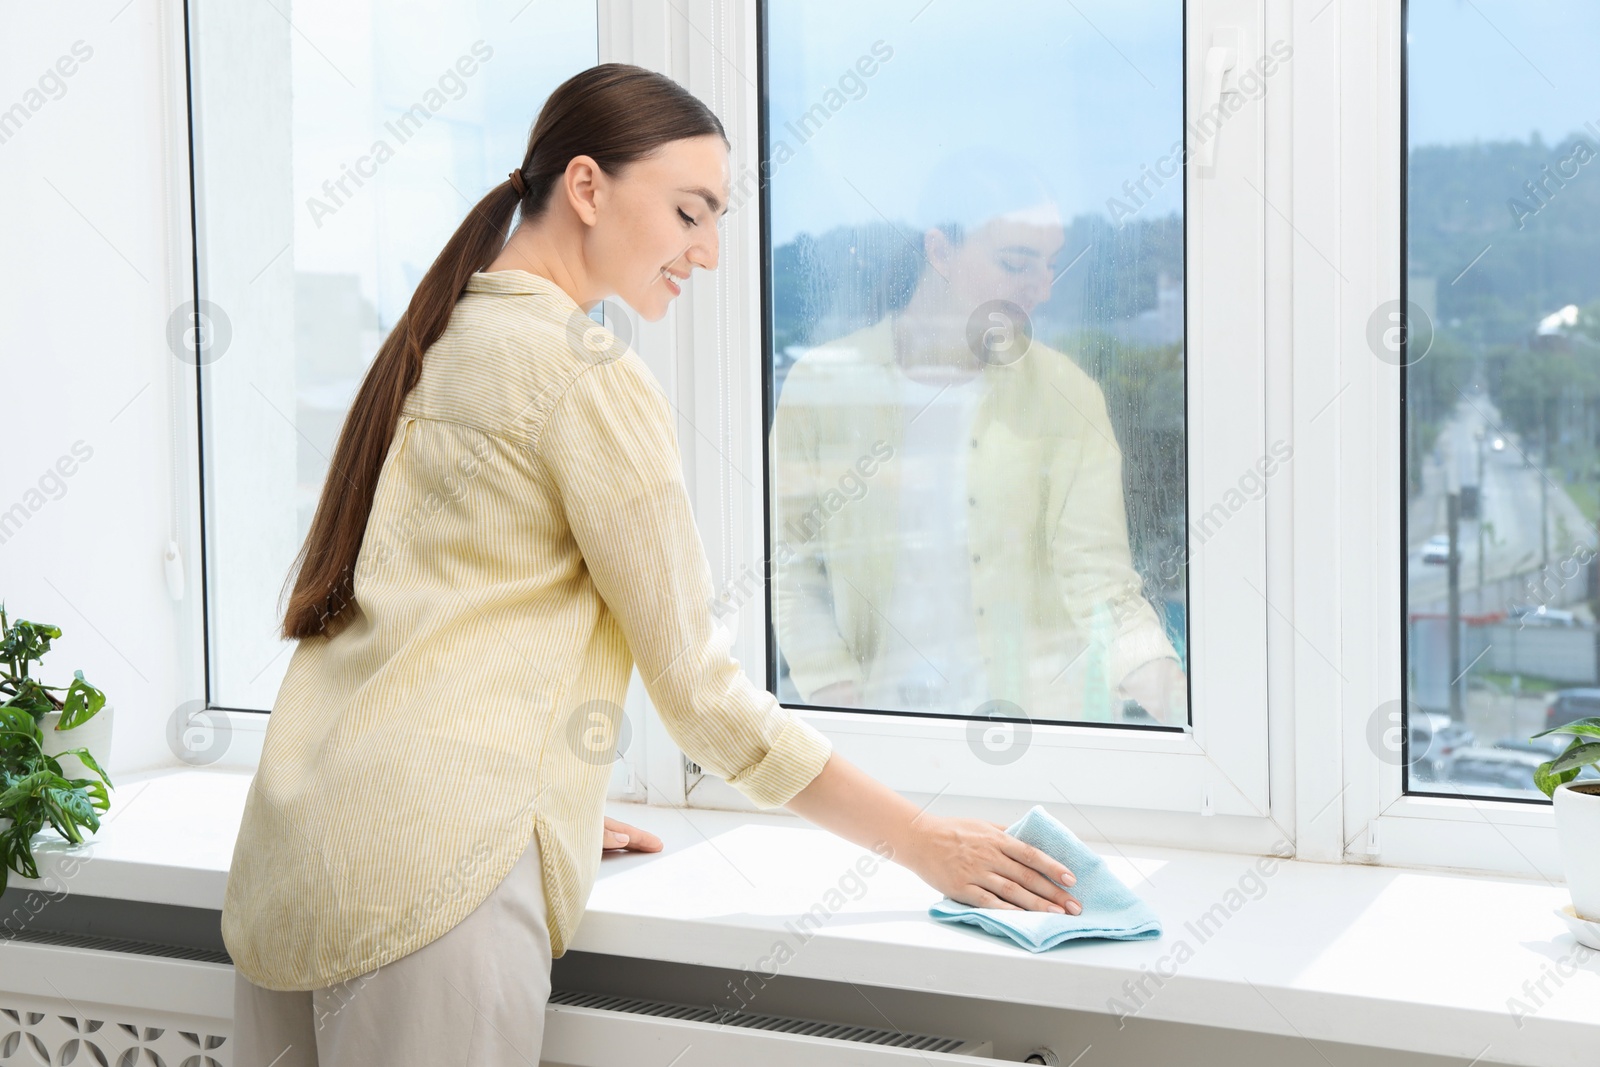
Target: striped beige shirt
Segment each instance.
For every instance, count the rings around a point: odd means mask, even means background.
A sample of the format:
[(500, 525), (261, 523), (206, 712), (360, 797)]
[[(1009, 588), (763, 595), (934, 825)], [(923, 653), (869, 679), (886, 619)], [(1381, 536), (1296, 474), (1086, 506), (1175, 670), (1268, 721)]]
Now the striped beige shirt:
[(364, 974), (442, 936), (489, 895), (537, 833), (554, 958), (566, 952), (598, 869), (604, 803), (626, 689), (635, 662), (670, 736), (690, 757), (765, 809), (783, 805), (819, 773), (832, 750), (828, 739), (746, 678), (711, 610), (714, 585), (684, 483), (671, 405), (641, 358), (600, 327), (555, 283), (532, 273), (511, 270), (474, 274), (409, 394), (385, 459), (356, 567), (352, 621), (336, 634), (298, 641), (277, 697), (234, 850), (222, 917), (223, 938), (240, 974), (270, 990), (313, 990)]

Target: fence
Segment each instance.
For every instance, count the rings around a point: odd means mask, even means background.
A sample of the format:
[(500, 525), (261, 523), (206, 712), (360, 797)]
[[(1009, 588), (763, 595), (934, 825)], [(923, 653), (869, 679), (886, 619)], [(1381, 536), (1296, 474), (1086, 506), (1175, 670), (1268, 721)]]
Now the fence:
[[(1515, 621), (1464, 616), (1460, 626), (1461, 654), (1459, 671), (1477, 674), (1491, 672), (1541, 679), (1567, 686), (1594, 686), (1600, 678), (1600, 626), (1586, 624), (1570, 626), (1533, 625), (1521, 626)], [(1448, 617), (1428, 615), (1411, 619), (1408, 652), (1414, 682), (1412, 696), (1418, 706), (1430, 710), (1448, 709), (1451, 678)]]

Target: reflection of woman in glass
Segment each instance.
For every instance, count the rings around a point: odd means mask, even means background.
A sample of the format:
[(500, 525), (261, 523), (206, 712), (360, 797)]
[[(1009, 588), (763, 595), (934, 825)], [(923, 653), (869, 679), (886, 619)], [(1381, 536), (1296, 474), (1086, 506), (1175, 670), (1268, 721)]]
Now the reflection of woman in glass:
[(1033, 338), (1031, 314), (1051, 295), (1065, 231), (1051, 196), (1026, 165), (990, 151), (950, 157), (929, 177), (919, 212), (921, 255), (905, 304), (871, 325), (807, 350), (787, 373), (773, 421), (777, 640), (801, 699), (820, 704), (1043, 718), (1115, 719), (1129, 698), (1166, 724), (1186, 722), (1185, 683), (1178, 659), (1131, 563), (1119, 451), (1100, 389), (1069, 357)]
[(588, 317), (596, 303), (617, 296), (651, 322), (662, 318), (695, 268), (715, 269), (729, 192), (728, 138), (712, 110), (669, 78), (638, 67), (607, 63), (572, 76), (543, 105), (521, 162), (473, 208), (435, 260), (368, 371), (346, 421), (299, 566), (282, 636), (298, 641), (274, 707), (233, 853), (220, 927), (236, 968), (234, 1063), (251, 1067), (538, 1063), (553, 962), (573, 939), (604, 850), (661, 851), (656, 836), (603, 815), (628, 679), (635, 663), (668, 732), (687, 754), (763, 808), (781, 807), (907, 867), (953, 900), (990, 908), (1079, 912), (1066, 867), (992, 822), (926, 813), (833, 752), (828, 738), (750, 683), (711, 616), (712, 580), (683, 479), (672, 408), (640, 356)]

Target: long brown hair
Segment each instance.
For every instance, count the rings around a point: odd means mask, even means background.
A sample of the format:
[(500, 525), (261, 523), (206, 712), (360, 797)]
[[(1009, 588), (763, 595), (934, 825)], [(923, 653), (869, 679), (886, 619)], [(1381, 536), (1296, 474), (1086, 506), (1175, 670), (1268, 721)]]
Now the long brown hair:
[(526, 194), (519, 196), (509, 178), (492, 189), (473, 207), (422, 278), (407, 307), (378, 350), (345, 419), (309, 532), (290, 572), (294, 584), (280, 634), (284, 640), (339, 632), (351, 616), (344, 610), (354, 599), (353, 577), (377, 482), (406, 396), (419, 380), (425, 352), (442, 334), (470, 276), (488, 266), (504, 247), (514, 210), (520, 206), (524, 221), (541, 216), (573, 156), (588, 155), (609, 176), (674, 140), (715, 133), (728, 142), (722, 123), (704, 103), (665, 75), (632, 65), (606, 62), (575, 74), (552, 92), (533, 125), (521, 167)]

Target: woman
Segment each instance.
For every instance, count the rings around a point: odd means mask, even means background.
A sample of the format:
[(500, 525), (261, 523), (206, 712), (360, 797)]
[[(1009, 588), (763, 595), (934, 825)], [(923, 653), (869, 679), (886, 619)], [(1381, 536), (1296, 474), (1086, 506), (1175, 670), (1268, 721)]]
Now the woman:
[(520, 167), (476, 205), (427, 272), (363, 381), (344, 426), (298, 568), (282, 636), (299, 640), (276, 702), (236, 843), (221, 923), (236, 969), (236, 1066), (538, 1063), (552, 960), (566, 952), (604, 848), (658, 851), (655, 836), (604, 817), (603, 804), (626, 685), (635, 662), (670, 734), (688, 755), (767, 809), (781, 806), (855, 843), (879, 849), (955, 900), (980, 906), (1077, 912), (1070, 870), (989, 822), (929, 815), (834, 754), (827, 738), (746, 680), (710, 610), (713, 583), (684, 487), (671, 407), (638, 356), (588, 319), (585, 309), (612, 295), (655, 322), (695, 267), (714, 270), (728, 190), (727, 136), (713, 113), (670, 79), (637, 67), (605, 63), (568, 79), (543, 106)]
[[(927, 174), (908, 235), (883, 238), (897, 255), (882, 272), (884, 314), (839, 336), (813, 340), (787, 371), (773, 417), (775, 521), (786, 536), (773, 582), (777, 640), (797, 697), (813, 704), (1067, 720), (1119, 719), (1125, 698), (1144, 710), (1134, 721), (1186, 722), (1186, 678), (1131, 556), (1122, 455), (1103, 392), (1073, 357), (1033, 336), (1033, 317), (1051, 295), (1066, 237), (1061, 214), (1042, 174), (1026, 157), (992, 145), (946, 154)], [(863, 452), (864, 436), (885, 452), (874, 465), (871, 488), (841, 507), (824, 506)]]

